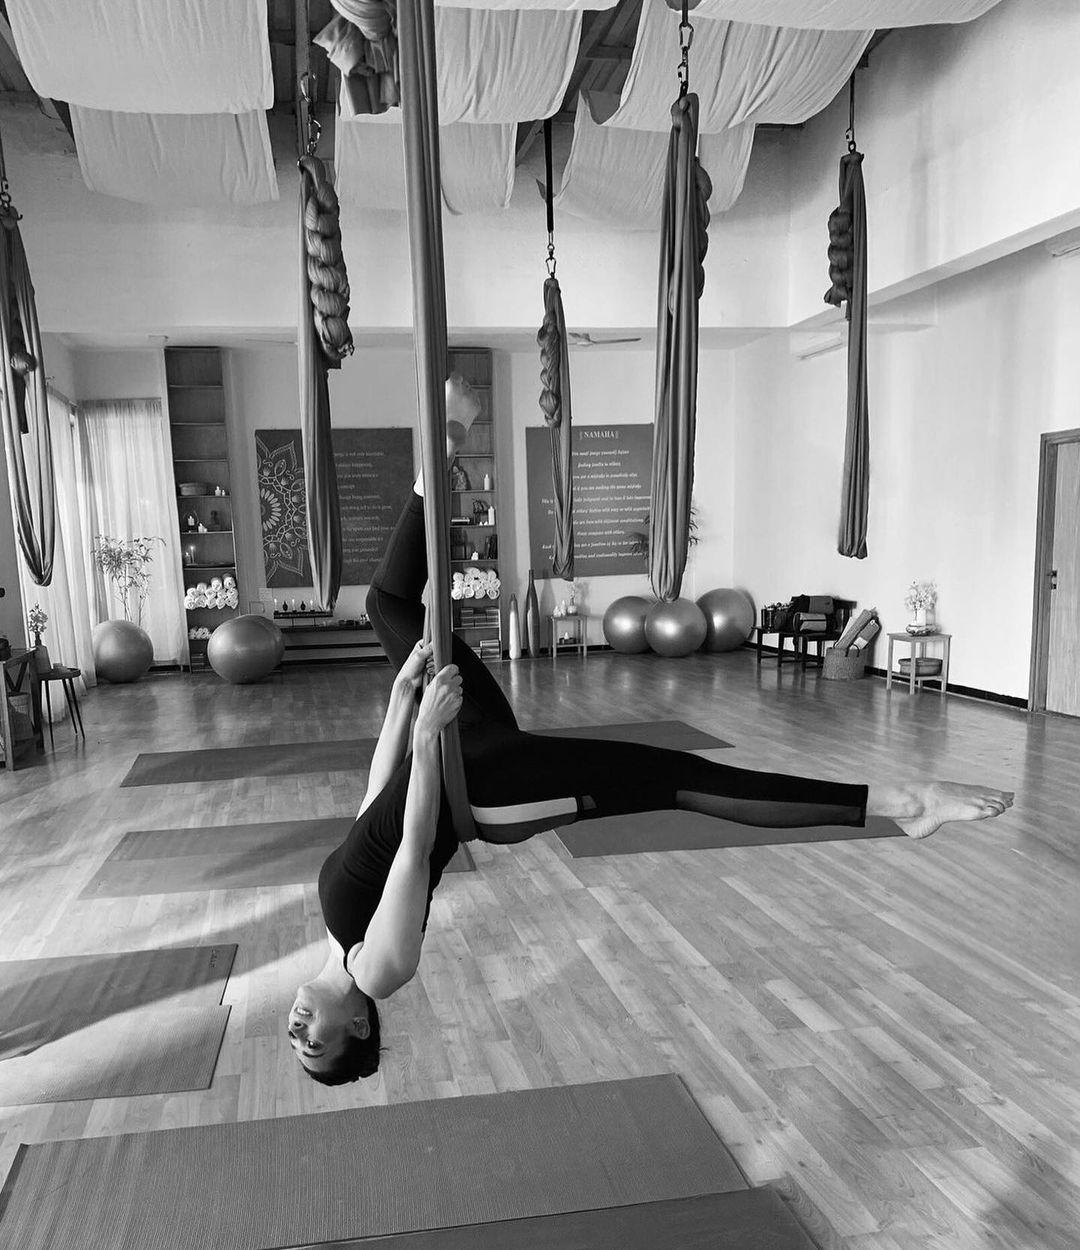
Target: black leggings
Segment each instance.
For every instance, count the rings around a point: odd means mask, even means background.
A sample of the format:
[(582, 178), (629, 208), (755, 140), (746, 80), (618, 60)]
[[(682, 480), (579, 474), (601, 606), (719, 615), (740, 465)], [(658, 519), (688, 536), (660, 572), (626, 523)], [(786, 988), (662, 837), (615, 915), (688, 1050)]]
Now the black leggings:
[[(751, 825), (782, 827), (834, 824), (864, 825), (868, 788), (730, 767), (688, 753), (614, 741), (545, 736), (520, 731), (508, 700), (484, 662), (455, 634), (452, 655), (463, 676), (464, 703), (459, 719), (467, 786), (478, 832), (486, 842), (519, 842), (534, 833), (586, 819), (638, 812), (677, 809), (692, 810)], [(414, 494), (397, 524), (368, 593), (367, 611), (395, 670), (400, 668), (422, 634), (425, 617), (422, 596), (426, 578), (423, 501)]]

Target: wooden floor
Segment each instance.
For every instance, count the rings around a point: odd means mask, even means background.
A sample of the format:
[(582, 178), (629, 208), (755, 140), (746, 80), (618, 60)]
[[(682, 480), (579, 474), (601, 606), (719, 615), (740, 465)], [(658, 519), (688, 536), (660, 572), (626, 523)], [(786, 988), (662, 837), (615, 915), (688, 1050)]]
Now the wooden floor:
[(322, 928), (314, 886), (79, 901), (78, 892), (127, 829), (350, 814), (363, 794), (363, 773), (118, 789), (136, 752), (376, 733), (390, 679), (382, 665), (298, 670), (256, 687), (227, 687), (212, 676), (154, 676), (133, 687), (103, 687), (86, 699), (87, 746), (73, 746), (66, 723), (44, 765), (0, 777), (0, 948), (7, 959), (194, 943), (239, 942), (239, 955), (225, 997), (234, 1007), (212, 1090), (187, 1094), (0, 1110), (0, 1176), (20, 1142), (304, 1113), (350, 1106), (672, 1072), (680, 1073), (753, 1182), (789, 1175), (850, 1250), (1077, 1247), (1080, 1237), (1080, 723), (952, 698), (884, 691), (882, 682), (829, 683), (734, 655), (676, 660), (611, 655), (505, 664), (496, 668), (526, 727), (678, 717), (735, 743), (728, 762), (856, 780), (928, 774), (1016, 789), (1016, 808), (994, 823), (948, 828), (926, 843), (897, 839), (573, 860), (550, 833), (516, 848), (476, 848), (477, 873), (448, 876), (434, 902), (419, 978), (384, 1008), (384, 1068), (378, 1081), (327, 1089), (303, 1077), (284, 1041), (284, 1011), (298, 980), (322, 961)]

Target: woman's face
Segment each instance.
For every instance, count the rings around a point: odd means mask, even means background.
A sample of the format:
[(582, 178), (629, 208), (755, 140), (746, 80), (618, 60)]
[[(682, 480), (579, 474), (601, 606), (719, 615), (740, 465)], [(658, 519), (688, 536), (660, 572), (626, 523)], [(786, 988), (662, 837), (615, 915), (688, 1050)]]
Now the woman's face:
[(317, 1072), (332, 1066), (340, 1056), (348, 1036), (365, 1037), (369, 1030), (365, 1004), (351, 1001), (349, 996), (338, 996), (317, 983), (308, 983), (299, 988), (289, 1012), (287, 1026), (291, 1047), (305, 1067)]

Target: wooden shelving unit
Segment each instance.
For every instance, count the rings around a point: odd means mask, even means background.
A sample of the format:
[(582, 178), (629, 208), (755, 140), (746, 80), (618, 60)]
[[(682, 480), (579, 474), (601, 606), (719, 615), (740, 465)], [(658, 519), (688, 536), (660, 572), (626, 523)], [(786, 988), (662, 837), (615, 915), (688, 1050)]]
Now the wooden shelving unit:
[[(177, 496), (177, 517), (185, 589), (216, 577), (237, 576), (228, 436), (221, 349), (214, 347), (166, 347), (164, 355), (174, 476)], [(186, 611), (188, 630), (206, 627), (212, 632), (222, 621), (239, 614), (239, 609), (193, 608)], [(207, 640), (188, 638), (191, 667), (205, 667)], [(180, 494), (184, 483), (202, 483), (205, 489), (195, 494)], [(217, 486), (225, 490), (223, 496), (215, 493)], [(203, 534), (198, 531), (199, 523), (207, 528)], [(195, 528), (190, 527), (189, 518), (195, 518)]]
[[(450, 371), (458, 373), (470, 383), (480, 399), (482, 409), (454, 463), (468, 478), (468, 487), (451, 491), (451, 513), (454, 518), (471, 518), (468, 524), (451, 524), (451, 573), (462, 572), (473, 566), (500, 574), (499, 533), (500, 512), (498, 483), (496, 473), (492, 355), (488, 348), (451, 348), (448, 353)], [(506, 595), (501, 591), (498, 599), (467, 598), (452, 601), (454, 630), (484, 659), (501, 659), (504, 651), (503, 611)], [(488, 508), (494, 508), (494, 524), (488, 522)]]

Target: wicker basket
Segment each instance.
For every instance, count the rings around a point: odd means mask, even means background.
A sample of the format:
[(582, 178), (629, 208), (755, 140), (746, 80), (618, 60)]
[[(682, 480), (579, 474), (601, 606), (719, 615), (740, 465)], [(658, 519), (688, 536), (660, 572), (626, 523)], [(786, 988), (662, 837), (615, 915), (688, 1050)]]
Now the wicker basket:
[(866, 651), (854, 650), (846, 654), (835, 647), (825, 650), (822, 671), (822, 677), (829, 680), (848, 681), (864, 678), (866, 665)]

